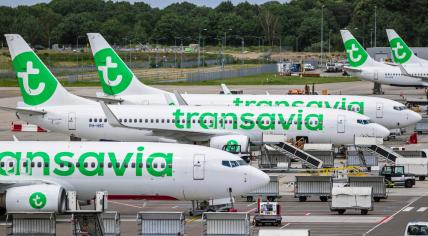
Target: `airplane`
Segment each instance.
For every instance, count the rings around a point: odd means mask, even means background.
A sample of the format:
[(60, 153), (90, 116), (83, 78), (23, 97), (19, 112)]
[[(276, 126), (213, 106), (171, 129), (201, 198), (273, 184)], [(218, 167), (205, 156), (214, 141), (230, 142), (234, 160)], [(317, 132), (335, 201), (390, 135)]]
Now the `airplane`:
[[(404, 127), (414, 124), (423, 119), (419, 114), (407, 108), (402, 103), (387, 99), (375, 97), (336, 95), (255, 95), (232, 94), (225, 84), (221, 84), (225, 95), (213, 94), (182, 94), (183, 99), (190, 105), (227, 105), (239, 107), (264, 106), (302, 107), (330, 108), (354, 111), (360, 114), (367, 115), (372, 121), (390, 129)], [(94, 57), (95, 63), (98, 68), (99, 76), (104, 94), (98, 94), (96, 99), (105, 100), (105, 102), (114, 102), (126, 105), (168, 104), (164, 96), (176, 97), (171, 93), (148, 86), (142, 83), (126, 65), (123, 61), (111, 47), (101, 34), (97, 33), (88, 33), (88, 37)], [(173, 101), (174, 105), (179, 101)]]
[[(231, 143), (241, 146), (241, 150), (249, 150), (249, 143), (259, 144), (263, 142), (263, 135), (273, 133), (285, 136), (289, 139), (297, 140), (302, 138), (311, 143), (353, 144), (355, 137), (367, 136), (374, 137), (385, 137), (389, 135), (389, 130), (378, 124), (371, 122), (369, 117), (353, 112), (342, 110), (291, 107), (287, 108), (277, 107), (261, 107), (256, 109), (245, 107), (238, 107), (231, 109), (227, 106), (178, 106), (152, 105), (148, 106), (140, 105), (112, 105), (108, 106), (73, 95), (66, 91), (32, 50), (20, 35), (8, 34), (6, 38), (12, 58), (12, 63), (17, 75), (23, 98), (23, 103), (18, 104), (17, 108), (2, 107), (3, 109), (16, 112), (19, 118), (48, 130), (55, 131), (91, 140), (105, 139), (119, 141), (139, 141), (148, 135), (190, 143), (199, 142), (209, 142), (209, 146), (222, 148)], [(119, 122), (108, 117), (110, 109)], [(120, 77), (126, 80), (126, 76)]]
[(387, 34), (390, 45), (393, 62), (405, 66), (412, 66), (418, 67), (427, 66), (428, 62), (428, 61), (416, 56), (412, 50), (396, 32), (395, 30), (391, 29), (386, 29)]
[(0, 146), (0, 198), (0, 212), (64, 212), (66, 191), (76, 191), (79, 201), (86, 202), (94, 198), (96, 191), (107, 191), (109, 199), (188, 200), (206, 200), (226, 198), (230, 196), (237, 196), (251, 191), (269, 183), (269, 176), (256, 168), (246, 164), (242, 159), (228, 152), (208, 147), (184, 144), (173, 144), (133, 142), (74, 142), (52, 141), (1, 141)]
[(385, 84), (393, 86), (406, 87), (428, 87), (428, 81), (422, 78), (413, 77), (406, 73), (398, 66), (394, 66), (379, 62), (378, 62), (371, 58), (362, 46), (348, 30), (341, 30), (341, 33), (344, 45), (350, 66), (345, 66), (344, 68), (348, 73), (361, 79), (382, 84)]

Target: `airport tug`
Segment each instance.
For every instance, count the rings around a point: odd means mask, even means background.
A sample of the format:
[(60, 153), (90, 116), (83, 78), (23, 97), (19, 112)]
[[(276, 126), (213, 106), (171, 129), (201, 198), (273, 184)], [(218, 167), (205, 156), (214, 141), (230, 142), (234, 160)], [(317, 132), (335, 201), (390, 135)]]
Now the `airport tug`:
[(280, 226), (282, 221), (280, 205), (276, 202), (261, 202), (259, 197), (258, 199), (258, 205), (256, 214), (254, 217), (253, 222), (255, 226), (261, 226), (265, 224), (269, 224), (277, 226)]

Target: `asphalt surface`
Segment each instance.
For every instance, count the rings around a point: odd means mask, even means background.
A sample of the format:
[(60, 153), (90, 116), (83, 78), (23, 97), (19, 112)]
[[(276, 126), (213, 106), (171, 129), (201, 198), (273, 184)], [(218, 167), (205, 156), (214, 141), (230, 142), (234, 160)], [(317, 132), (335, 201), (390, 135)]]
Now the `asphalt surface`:
[[(265, 226), (262, 228), (304, 229), (311, 229), (311, 235), (389, 235), (403, 235), (406, 226), (409, 221), (428, 221), (428, 196), (424, 196), (428, 191), (428, 181), (422, 182), (418, 181), (415, 187), (411, 189), (396, 188), (388, 190), (390, 198), (374, 204), (374, 210), (364, 217), (356, 211), (348, 211), (342, 216), (330, 211), (328, 202), (321, 202), (316, 199), (310, 199), (306, 202), (300, 202), (292, 197), (293, 189), (289, 184), (294, 178), (294, 174), (281, 174), (280, 191), (283, 196), (280, 200), (283, 219), (282, 225), (278, 227)], [(119, 211), (121, 218), (121, 229), (122, 235), (136, 235), (137, 231), (136, 213), (140, 211), (174, 211), (187, 212), (191, 207), (190, 202), (178, 201), (130, 201), (109, 201), (109, 211)], [(69, 138), (65, 135), (52, 132), (46, 133), (21, 132), (15, 133), (10, 131), (11, 122), (18, 121), (14, 113), (0, 111), (0, 140), (13, 140), (14, 135), (20, 140), (68, 140)], [(316, 90), (328, 89), (329, 93), (336, 94), (371, 95), (372, 84), (368, 82), (351, 82), (344, 83), (316, 85)], [(383, 86), (385, 93), (382, 97), (398, 100), (405, 98), (425, 98), (424, 90), (418, 89)], [(297, 88), (302, 90), (303, 86), (229, 86), (232, 90), (243, 89), (244, 93), (263, 94), (268, 91), (272, 94), (286, 94), (288, 89)], [(182, 92), (195, 93), (219, 93), (219, 86), (155, 86), (170, 91), (177, 89)], [(20, 100), (18, 88), (0, 88), (0, 106), (15, 106), (16, 102)], [(186, 235), (201, 235), (203, 231), (203, 221), (200, 216), (193, 217), (186, 215)], [(57, 235), (71, 235), (72, 229), (71, 220), (67, 217), (59, 217), (57, 225)], [(235, 206), (240, 212), (247, 212), (253, 215), (256, 207), (256, 202), (245, 202), (244, 199), (237, 199)], [(94, 95), (100, 88), (69, 88), (71, 92), (80, 95)], [(3, 218), (0, 222), (0, 235), (5, 235), (7, 227)], [(393, 142), (395, 146), (402, 144), (406, 141), (407, 137), (402, 137)], [(252, 227), (253, 235), (256, 235), (260, 227)], [(422, 143), (417, 147), (428, 148), (427, 143)], [(428, 137), (421, 136), (419, 140), (427, 140)]]

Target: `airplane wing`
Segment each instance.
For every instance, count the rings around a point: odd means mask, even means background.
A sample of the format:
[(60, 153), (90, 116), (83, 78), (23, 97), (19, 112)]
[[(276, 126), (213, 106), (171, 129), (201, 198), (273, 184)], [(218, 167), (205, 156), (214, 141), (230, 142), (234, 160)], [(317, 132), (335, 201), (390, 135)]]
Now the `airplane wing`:
[(399, 64), (391, 62), (382, 62), (385, 64), (391, 66), (399, 66)]
[(1, 111), (2, 110), (16, 112), (23, 114), (34, 115), (43, 115), (48, 113), (42, 110), (29, 109), (23, 108), (16, 108), (6, 107), (0, 106)]
[(109, 103), (121, 103), (125, 100), (119, 98), (103, 97), (86, 96), (81, 96), (81, 97), (97, 101), (103, 101)]
[(176, 97), (179, 104), (180, 105), (182, 105), (187, 106), (188, 104), (185, 100), (177, 90), (174, 90), (174, 94)]
[(413, 75), (409, 74), (406, 69), (405, 69), (403, 65), (400, 64), (399, 67), (402, 74), (408, 77), (410, 77), (420, 79), (426, 81), (428, 80), (428, 77)]
[(193, 137), (209, 138), (215, 136), (220, 135), (233, 134), (237, 133), (226, 130), (223, 131), (219, 130), (194, 131), (182, 130), (175, 130), (159, 128), (149, 128), (129, 126), (122, 123), (105, 103), (101, 101), (100, 104), (107, 118), (108, 122), (112, 127), (116, 127), (134, 129), (143, 130), (152, 132), (154, 136), (159, 136), (164, 137), (170, 139), (188, 139), (189, 135)]
[(343, 67), (345, 71), (356, 72), (362, 72), (362, 70), (357, 68), (345, 66)]

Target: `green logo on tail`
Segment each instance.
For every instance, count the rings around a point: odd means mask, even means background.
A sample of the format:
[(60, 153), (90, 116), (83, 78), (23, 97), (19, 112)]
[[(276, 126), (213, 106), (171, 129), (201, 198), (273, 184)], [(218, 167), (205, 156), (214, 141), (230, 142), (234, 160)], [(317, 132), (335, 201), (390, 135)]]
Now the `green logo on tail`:
[(125, 90), (129, 85), (133, 77), (132, 72), (128, 69), (126, 65), (119, 57), (111, 48), (107, 48), (97, 52), (94, 57), (103, 89), (103, 92), (107, 94), (112, 95), (118, 94)]
[(24, 53), (17, 55), (14, 59), (12, 63), (14, 68), (15, 69), (23, 99), (26, 104), (36, 106), (48, 101), (55, 91), (58, 82), (46, 67), (35, 54), (34, 52), (24, 52)]
[(367, 59), (368, 55), (367, 54), (363, 48), (358, 42), (356, 39), (351, 39), (345, 42), (345, 48), (349, 62), (352, 67), (358, 67), (365, 63)]
[(395, 38), (390, 41), (390, 44), (392, 52), (392, 56), (395, 63), (397, 63), (402, 64), (407, 62), (410, 58), (412, 53), (411, 51), (401, 38)]
[(29, 199), (29, 203), (32, 208), (37, 209), (42, 209), (46, 204), (47, 200), (45, 194), (44, 194), (40, 192), (34, 192), (34, 193), (30, 195)]

